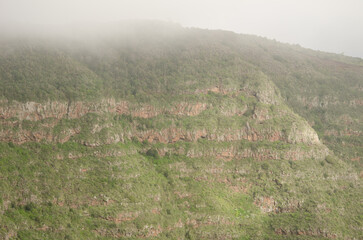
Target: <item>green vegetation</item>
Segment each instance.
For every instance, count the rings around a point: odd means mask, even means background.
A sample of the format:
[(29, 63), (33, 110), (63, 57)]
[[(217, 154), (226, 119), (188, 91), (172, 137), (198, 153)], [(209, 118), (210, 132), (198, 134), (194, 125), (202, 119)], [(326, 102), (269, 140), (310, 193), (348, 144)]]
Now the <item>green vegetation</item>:
[(362, 90), (363, 60), (309, 50), (253, 36), (239, 35), (230, 32), (186, 29), (170, 24), (143, 23), (120, 27), (117, 33), (106, 33), (101, 37), (88, 35), (87, 40), (66, 38), (56, 40), (31, 38), (24, 40), (0, 39), (0, 239), (292, 239), (361, 239), (363, 222), (362, 188), (363, 128)]

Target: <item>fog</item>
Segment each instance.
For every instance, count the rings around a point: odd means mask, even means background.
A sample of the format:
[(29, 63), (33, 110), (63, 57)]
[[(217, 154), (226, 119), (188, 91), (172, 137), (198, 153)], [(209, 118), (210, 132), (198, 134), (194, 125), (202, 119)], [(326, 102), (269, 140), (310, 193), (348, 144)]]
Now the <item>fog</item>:
[(96, 23), (115, 22), (127, 19), (154, 19), (179, 23), (186, 27), (196, 27), (210, 29), (220, 29), (229, 30), (239, 33), (253, 34), (284, 42), (296, 44), (309, 48), (363, 58), (363, 0), (357, 0), (232, 0), (225, 0), (221, 1), (209, 0), (117, 0), (0, 0), (0, 32), (10, 31), (31, 32), (40, 29), (55, 29), (48, 26), (63, 25), (86, 24), (91, 25)]

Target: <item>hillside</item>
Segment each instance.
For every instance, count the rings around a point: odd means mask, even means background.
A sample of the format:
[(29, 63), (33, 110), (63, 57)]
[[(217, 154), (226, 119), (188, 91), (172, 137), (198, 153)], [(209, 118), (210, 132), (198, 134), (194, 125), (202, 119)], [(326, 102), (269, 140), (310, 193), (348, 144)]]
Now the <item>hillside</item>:
[(361, 239), (362, 235), (363, 119), (363, 59), (314, 51), (253, 36), (236, 34), (232, 32), (182, 28), (178, 25), (159, 22), (126, 22), (87, 29), (83, 28), (64, 33), (29, 36), (2, 36), (0, 40), (0, 238), (9, 239), (284, 239)]

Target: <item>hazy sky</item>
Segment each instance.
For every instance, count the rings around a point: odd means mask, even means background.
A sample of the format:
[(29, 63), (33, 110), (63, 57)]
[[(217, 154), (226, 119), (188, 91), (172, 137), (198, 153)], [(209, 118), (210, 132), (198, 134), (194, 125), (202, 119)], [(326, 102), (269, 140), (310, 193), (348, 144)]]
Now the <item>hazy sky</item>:
[(0, 0), (0, 27), (13, 26), (17, 24), (60, 24), (116, 21), (126, 19), (156, 19), (177, 22), (185, 26), (189, 26), (212, 29), (223, 29), (241, 33), (254, 34), (283, 42), (296, 43), (304, 47), (326, 51), (340, 53), (347, 55), (363, 57), (363, 0), (218, 0), (95, 0)]

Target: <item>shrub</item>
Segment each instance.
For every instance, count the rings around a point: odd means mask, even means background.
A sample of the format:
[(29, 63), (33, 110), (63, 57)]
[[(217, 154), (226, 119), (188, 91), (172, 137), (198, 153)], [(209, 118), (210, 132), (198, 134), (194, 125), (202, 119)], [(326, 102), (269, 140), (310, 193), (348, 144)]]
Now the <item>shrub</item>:
[(335, 160), (333, 159), (335, 158), (330, 155), (328, 155), (327, 157), (326, 155), (325, 161), (330, 164), (334, 164)]
[(261, 166), (262, 169), (264, 170), (268, 170), (269, 169), (269, 165), (267, 163), (263, 163)]
[(156, 149), (149, 149), (146, 153), (146, 155), (154, 158), (159, 158), (159, 154)]
[(31, 210), (35, 208), (35, 204), (31, 202), (31, 203), (26, 204), (24, 207), (25, 211), (33, 211)]

